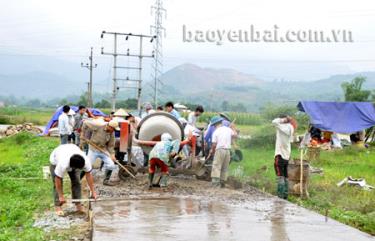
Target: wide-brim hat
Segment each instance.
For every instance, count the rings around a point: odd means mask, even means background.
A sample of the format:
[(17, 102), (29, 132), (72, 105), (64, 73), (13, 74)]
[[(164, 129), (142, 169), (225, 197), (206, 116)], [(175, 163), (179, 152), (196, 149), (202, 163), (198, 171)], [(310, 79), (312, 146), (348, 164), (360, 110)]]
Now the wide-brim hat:
[(219, 116), (214, 116), (213, 118), (212, 116), (210, 123), (211, 125), (215, 125), (223, 121), (225, 119), (223, 117)]
[(108, 127), (109, 126), (113, 128), (117, 131), (121, 130), (120, 129), (119, 126), (119, 122), (114, 120), (112, 120), (108, 123)]
[(121, 108), (117, 110), (113, 115), (114, 116), (123, 117), (130, 116), (128, 115), (130, 114), (123, 109)]
[(222, 112), (218, 114), (220, 115), (220, 116), (226, 120), (230, 122), (231, 122), (231, 119), (228, 114)]

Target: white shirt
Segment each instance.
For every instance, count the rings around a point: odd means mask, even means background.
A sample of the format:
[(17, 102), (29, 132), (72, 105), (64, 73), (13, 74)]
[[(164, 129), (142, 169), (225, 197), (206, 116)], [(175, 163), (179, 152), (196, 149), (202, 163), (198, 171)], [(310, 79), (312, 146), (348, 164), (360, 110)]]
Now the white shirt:
[(293, 126), (289, 123), (283, 123), (283, 119), (279, 118), (277, 118), (272, 121), (272, 123), (276, 128), (276, 137), (275, 152), (275, 156), (280, 155), (283, 159), (288, 160), (290, 159), (291, 151), (291, 143), (293, 140), (293, 136), (294, 130)]
[(216, 150), (221, 149), (230, 149), (231, 147), (231, 145), (232, 137), (236, 135), (236, 133), (230, 128), (225, 126), (221, 126), (215, 130), (212, 136), (212, 142), (217, 144), (216, 146)]
[(61, 145), (54, 149), (52, 153), (50, 155), (50, 162), (51, 164), (56, 166), (55, 171), (55, 175), (61, 178), (63, 178), (64, 174), (68, 171), (71, 171), (72, 169), (70, 166), (70, 159), (73, 155), (77, 154), (82, 156), (85, 160), (84, 168), (83, 166), (82, 170), (86, 172), (91, 172), (92, 168), (91, 164), (86, 155), (81, 151), (79, 147), (74, 144), (64, 144), (66, 145)]
[(72, 134), (73, 129), (73, 125), (72, 125), (71, 121), (66, 113), (63, 112), (59, 117), (58, 120), (58, 124), (59, 134), (62, 135), (68, 135)]
[(191, 112), (188, 116), (188, 124), (189, 124), (195, 127), (196, 126), (197, 118), (195, 115), (195, 112)]
[(190, 133), (195, 136), (200, 136), (200, 130), (189, 124), (186, 124), (186, 125), (184, 129), (184, 133), (185, 137), (189, 136)]

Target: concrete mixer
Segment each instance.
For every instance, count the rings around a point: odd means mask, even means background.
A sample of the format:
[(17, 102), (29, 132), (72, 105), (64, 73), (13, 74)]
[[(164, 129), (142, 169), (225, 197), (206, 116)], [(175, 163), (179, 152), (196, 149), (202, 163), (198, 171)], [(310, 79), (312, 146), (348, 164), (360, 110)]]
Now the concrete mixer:
[[(198, 136), (184, 137), (184, 130), (182, 125), (175, 117), (168, 113), (164, 112), (156, 112), (142, 119), (138, 126), (137, 130), (132, 130), (128, 122), (123, 122), (119, 125), (121, 129), (119, 143), (117, 150), (119, 152), (116, 156), (122, 157), (121, 153), (127, 153), (126, 157), (131, 157), (129, 158), (120, 159), (120, 161), (134, 176), (138, 173), (146, 173), (148, 168), (141, 165), (134, 160), (134, 155), (132, 155), (132, 146), (136, 145), (142, 148), (146, 160), (153, 146), (159, 141), (162, 134), (167, 132), (173, 137), (171, 138), (181, 141), (180, 149), (180, 154), (175, 158), (171, 162), (170, 170), (169, 171), (171, 175), (183, 174), (184, 175), (195, 175), (197, 178), (210, 180), (211, 166), (204, 163), (206, 163), (204, 155), (198, 155), (197, 151), (197, 147), (204, 147), (202, 134), (200, 139)], [(120, 180), (126, 180), (130, 175), (124, 170), (120, 168), (119, 174)], [(133, 138), (133, 132), (137, 133)]]

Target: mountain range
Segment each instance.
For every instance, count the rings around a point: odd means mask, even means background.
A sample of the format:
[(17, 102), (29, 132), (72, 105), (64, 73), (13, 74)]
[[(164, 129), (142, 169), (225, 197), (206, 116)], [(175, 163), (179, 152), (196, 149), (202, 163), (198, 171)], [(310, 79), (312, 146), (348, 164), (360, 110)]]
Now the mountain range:
[[(297, 102), (299, 100), (343, 100), (343, 93), (341, 87), (342, 82), (349, 81), (358, 76), (363, 76), (367, 78), (364, 88), (369, 89), (375, 89), (375, 72), (365, 72), (342, 75), (334, 75), (328, 78), (314, 81), (266, 81), (256, 76), (231, 69), (224, 69), (204, 68), (190, 63), (186, 63), (175, 67), (165, 72), (161, 77), (163, 84), (162, 88), (161, 101), (172, 100), (178, 102), (201, 103), (207, 106), (219, 106), (224, 100), (233, 103), (242, 103), (250, 111), (256, 110), (268, 102), (277, 103)], [(33, 98), (39, 98), (44, 100), (72, 95), (81, 95), (85, 89), (85, 82), (87, 82), (88, 72), (72, 63), (65, 63), (61, 60), (55, 61), (36, 58), (26, 63), (19, 63), (16, 58), (0, 59), (0, 96), (11, 96)], [(109, 73), (95, 72), (94, 79), (94, 92), (102, 94), (108, 92), (111, 82)], [(146, 93), (149, 85), (145, 80), (144, 86)], [(129, 91), (120, 98), (129, 98)], [(15, 67), (16, 63), (21, 68)], [(149, 98), (145, 94), (145, 99)]]

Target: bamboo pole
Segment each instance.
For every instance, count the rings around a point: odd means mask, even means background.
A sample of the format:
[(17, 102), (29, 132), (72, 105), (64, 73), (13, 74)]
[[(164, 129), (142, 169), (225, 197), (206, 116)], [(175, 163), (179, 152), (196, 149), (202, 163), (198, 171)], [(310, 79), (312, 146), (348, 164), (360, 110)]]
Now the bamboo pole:
[(302, 199), (303, 195), (303, 149), (301, 149), (300, 154), (300, 196)]
[[(107, 151), (93, 143), (89, 140), (85, 139), (82, 140), (86, 141), (89, 145), (92, 145), (93, 147), (109, 157), (110, 157), (110, 155)], [(124, 166), (117, 160), (114, 160), (115, 164), (116, 163), (124, 170), (133, 178), (135, 179), (136, 177)]]

